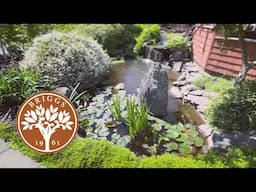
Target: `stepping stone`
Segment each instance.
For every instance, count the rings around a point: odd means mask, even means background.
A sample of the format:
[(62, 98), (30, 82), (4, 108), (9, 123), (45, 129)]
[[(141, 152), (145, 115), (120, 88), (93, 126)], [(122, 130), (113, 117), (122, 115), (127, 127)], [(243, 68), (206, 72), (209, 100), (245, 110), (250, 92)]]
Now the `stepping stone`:
[(23, 155), (19, 152), (12, 149), (10, 149), (0, 154), (0, 168), (42, 168), (43, 166), (38, 163), (37, 163), (28, 157)]
[[(8, 150), (8, 147), (7, 144), (3, 141), (0, 138), (0, 155), (1, 155), (1, 153), (5, 152), (6, 150)], [(1, 156), (0, 157), (1, 157)]]
[(195, 90), (193, 91), (192, 91), (188, 94), (192, 95), (199, 96), (204, 96), (204, 92), (200, 90)]

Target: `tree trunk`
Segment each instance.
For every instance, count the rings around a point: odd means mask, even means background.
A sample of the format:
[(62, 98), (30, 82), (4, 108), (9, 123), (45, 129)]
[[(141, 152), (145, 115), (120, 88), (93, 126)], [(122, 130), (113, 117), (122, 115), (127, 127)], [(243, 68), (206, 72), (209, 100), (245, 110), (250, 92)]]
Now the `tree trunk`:
[(239, 35), (239, 40), (241, 51), (242, 63), (240, 71), (236, 78), (234, 85), (235, 88), (238, 84), (239, 84), (244, 81), (250, 68), (250, 65), (248, 63), (247, 53), (247, 49), (245, 39), (245, 33), (241, 27)]
[(45, 152), (49, 152), (50, 150), (50, 139), (51, 137), (50, 136), (46, 136), (45, 138), (44, 136), (45, 144)]

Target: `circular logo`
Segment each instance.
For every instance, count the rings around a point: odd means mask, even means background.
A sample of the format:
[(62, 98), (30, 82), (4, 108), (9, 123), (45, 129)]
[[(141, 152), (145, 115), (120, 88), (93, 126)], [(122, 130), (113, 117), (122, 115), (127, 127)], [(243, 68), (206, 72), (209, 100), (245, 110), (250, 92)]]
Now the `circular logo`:
[(70, 143), (74, 137), (77, 131), (78, 127), (78, 116), (75, 109), (70, 101), (65, 97), (61, 95), (54, 92), (40, 92), (25, 100), (19, 109), (16, 122), (16, 126), (21, 137), (24, 142), (30, 147), (35, 150), (39, 152), (46, 153), (51, 153), (56, 152), (62, 149)]

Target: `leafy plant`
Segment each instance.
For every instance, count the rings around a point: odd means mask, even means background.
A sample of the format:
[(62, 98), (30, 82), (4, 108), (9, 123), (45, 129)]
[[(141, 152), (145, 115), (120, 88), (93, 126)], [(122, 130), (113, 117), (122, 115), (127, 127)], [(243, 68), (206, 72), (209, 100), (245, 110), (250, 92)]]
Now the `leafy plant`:
[(156, 155), (158, 151), (159, 146), (156, 144), (151, 145), (145, 144), (142, 145), (144, 149), (145, 148), (151, 155)]
[(216, 92), (222, 94), (223, 94), (233, 87), (233, 80), (227, 80), (223, 78), (219, 77), (213, 77), (205, 75), (202, 76), (198, 78), (194, 81), (193, 82), (194, 85), (200, 89), (203, 89), (209, 92)]
[(134, 52), (138, 54), (140, 53), (145, 43), (150, 44), (152, 45), (158, 43), (160, 39), (160, 26), (157, 24), (153, 24), (151, 25), (140, 25), (138, 26), (142, 28), (142, 31), (139, 36), (135, 38), (136, 42), (136, 44), (134, 48)]
[(120, 97), (119, 95), (115, 95), (112, 99), (112, 102), (110, 103), (108, 103), (108, 107), (112, 114), (115, 119), (115, 120), (119, 121), (121, 118), (121, 108)]
[(71, 93), (69, 97), (70, 101), (73, 103), (75, 103), (82, 98), (83, 98), (83, 97), (87, 91), (83, 91), (80, 93), (77, 92), (77, 90), (80, 84), (80, 81), (74, 88)]
[(40, 78), (40, 76), (34, 70), (30, 69), (27, 69), (11, 68), (9, 69), (1, 70), (0, 73), (0, 103), (1, 109), (19, 105), (28, 97), (30, 96), (38, 90), (38, 82)]
[(215, 101), (211, 103), (206, 112), (207, 118), (211, 125), (220, 129), (229, 130), (239, 131), (248, 130), (254, 130), (256, 126), (256, 85), (255, 81), (248, 80), (243, 82), (235, 88), (230, 90), (222, 97)]
[(3, 45), (5, 44), (8, 52), (12, 55), (16, 54), (14, 55), (21, 54), (25, 48), (26, 47), (30, 44), (33, 38), (41, 34), (43, 34), (49, 31), (53, 28), (53, 24), (0, 24), (0, 44)]
[(187, 37), (180, 33), (170, 33), (166, 35), (167, 40), (165, 44), (165, 47), (172, 50), (173, 51), (181, 51), (183, 52), (190, 49), (191, 48), (191, 44), (192, 44), (188, 37)]
[(131, 97), (127, 99), (127, 100), (126, 106), (127, 112), (126, 122), (129, 128), (129, 133), (131, 137), (133, 137), (137, 135), (144, 130), (148, 128), (148, 110), (144, 102), (141, 101), (139, 105), (137, 106), (134, 98)]

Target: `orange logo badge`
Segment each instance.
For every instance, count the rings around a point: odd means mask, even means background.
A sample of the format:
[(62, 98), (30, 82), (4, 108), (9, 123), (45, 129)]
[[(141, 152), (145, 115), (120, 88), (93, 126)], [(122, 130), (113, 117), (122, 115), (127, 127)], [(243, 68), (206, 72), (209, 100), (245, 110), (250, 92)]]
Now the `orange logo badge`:
[(62, 149), (70, 143), (74, 137), (77, 131), (78, 127), (78, 117), (75, 109), (69, 100), (65, 97), (61, 95), (54, 92), (40, 92), (25, 100), (20, 108), (18, 113), (16, 122), (16, 126), (21, 137), (24, 142), (30, 147), (35, 150), (39, 152), (46, 153), (53, 153), (58, 151)]

